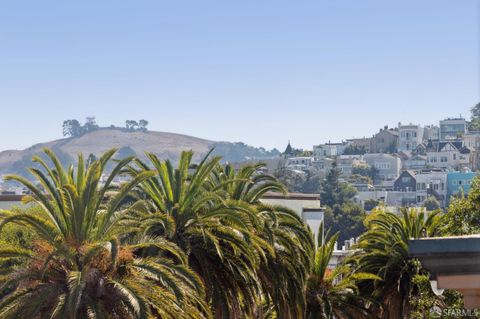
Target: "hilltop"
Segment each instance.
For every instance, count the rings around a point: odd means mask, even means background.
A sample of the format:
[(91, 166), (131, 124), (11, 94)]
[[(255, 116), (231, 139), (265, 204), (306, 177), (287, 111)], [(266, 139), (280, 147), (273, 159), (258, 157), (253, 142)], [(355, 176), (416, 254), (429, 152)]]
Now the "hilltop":
[(31, 157), (36, 154), (40, 154), (43, 148), (49, 148), (55, 151), (64, 163), (73, 163), (78, 153), (83, 153), (86, 157), (90, 154), (97, 156), (107, 150), (113, 148), (119, 149), (117, 157), (123, 157), (131, 155), (142, 157), (145, 152), (153, 152), (161, 158), (176, 161), (183, 150), (194, 150), (196, 160), (206, 154), (211, 148), (215, 147), (215, 154), (223, 157), (224, 161), (238, 162), (251, 159), (271, 158), (279, 154), (277, 150), (267, 151), (262, 148), (256, 148), (242, 143), (218, 142), (175, 133), (151, 131), (127, 131), (116, 128), (102, 128), (84, 134), (80, 136), (60, 139), (43, 143), (36, 144), (24, 150), (7, 150), (0, 152), (0, 174), (13, 173), (24, 173), (25, 167), (31, 166)]

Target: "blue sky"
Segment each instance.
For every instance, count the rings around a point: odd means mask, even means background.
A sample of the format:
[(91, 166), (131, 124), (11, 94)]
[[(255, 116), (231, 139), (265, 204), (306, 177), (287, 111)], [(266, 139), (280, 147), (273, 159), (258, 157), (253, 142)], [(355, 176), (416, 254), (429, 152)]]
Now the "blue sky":
[(18, 1), (0, 3), (0, 150), (25, 148), (32, 144), (61, 137), (61, 124), (64, 119), (95, 116), (100, 125), (122, 124), (125, 119), (148, 119), (152, 130), (177, 132), (215, 140), (242, 141), (257, 146), (283, 148), (289, 138), (294, 146), (310, 148), (313, 144), (357, 136), (369, 136), (386, 124), (393, 126), (400, 121), (429, 124), (449, 116), (468, 115), (470, 107), (480, 101), (479, 85), (479, 0), (346, 1), (318, 0), (167, 1)]

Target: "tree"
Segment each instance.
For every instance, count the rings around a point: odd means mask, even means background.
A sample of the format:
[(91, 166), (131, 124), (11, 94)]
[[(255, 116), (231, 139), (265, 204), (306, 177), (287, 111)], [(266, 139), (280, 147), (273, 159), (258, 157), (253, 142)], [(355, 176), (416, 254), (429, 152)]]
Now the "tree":
[[(307, 288), (306, 292), (307, 304), (306, 319), (331, 319), (336, 318), (340, 319), (355, 318), (372, 318), (373, 314), (366, 307), (368, 300), (360, 295), (357, 283), (360, 280), (368, 280), (381, 279), (372, 274), (356, 272), (349, 264), (342, 264), (332, 269), (328, 267), (339, 235), (339, 232), (329, 238), (327, 231), (325, 242), (320, 236), (318, 248), (315, 254), (314, 264), (307, 280)], [(321, 229), (319, 233), (324, 233)]]
[(440, 203), (438, 201), (435, 197), (431, 196), (429, 196), (423, 203), (423, 207), (425, 207), (427, 211), (432, 211), (440, 209), (441, 207)]
[(469, 130), (474, 131), (480, 131), (480, 103), (477, 103), (471, 110), (471, 119), (469, 123)]
[(63, 123), (63, 136), (76, 137), (80, 136), (82, 133), (82, 129), (81, 125), (78, 120), (72, 119), (70, 120), (65, 120)]
[(404, 209), (400, 216), (377, 208), (366, 220), (367, 232), (361, 236), (357, 246), (358, 250), (353, 259), (358, 266), (358, 271), (370, 273), (379, 276), (381, 280), (362, 284), (362, 294), (375, 297), (381, 306), (378, 310), (379, 318), (399, 319), (409, 317), (410, 310), (409, 299), (418, 298), (418, 289), (413, 280), (417, 275), (426, 273), (418, 260), (409, 257), (408, 248), (408, 241), (412, 238), (416, 239), (427, 236), (436, 236), (440, 230), (441, 217), (438, 211), (432, 212), (427, 215), (417, 213), (414, 209), (408, 210)]
[[(133, 159), (127, 158), (118, 162), (104, 184), (100, 186), (100, 179), (107, 163), (114, 156), (115, 150), (108, 151), (98, 160), (86, 167), (82, 154), (78, 158), (78, 167), (64, 169), (53, 152), (45, 150), (52, 166), (37, 155), (33, 159), (42, 169), (32, 168), (28, 169), (42, 186), (37, 187), (25, 178), (15, 175), (9, 175), (5, 179), (20, 182), (33, 193), (26, 201), (39, 209), (34, 215), (28, 211), (1, 211), (0, 216), (0, 233), (9, 223), (28, 230), (38, 238), (30, 247), (0, 246), (1, 262), (11, 262), (12, 266), (2, 267), (1, 287), (9, 287), (13, 290), (0, 300), (0, 318), (144, 318), (158, 316), (165, 318), (202, 318), (209, 315), (203, 299), (203, 286), (200, 280), (188, 267), (186, 255), (174, 244), (163, 240), (152, 240), (144, 236), (142, 241), (122, 240), (123, 231), (129, 231), (122, 223), (123, 215), (120, 203), (139, 183), (152, 176), (152, 172), (142, 172), (129, 182), (114, 189), (112, 183), (115, 177)], [(138, 251), (155, 248), (155, 256), (141, 257)]]
[(366, 211), (370, 211), (377, 207), (379, 205), (379, 201), (374, 199), (368, 199), (370, 200), (366, 200), (364, 204), (364, 208)]
[(445, 223), (443, 227), (445, 235), (467, 235), (480, 233), (480, 180), (477, 176), (472, 183), (470, 191), (466, 198), (462, 193), (460, 196), (452, 197), (451, 201), (444, 219)]
[(333, 231), (339, 233), (339, 240), (341, 244), (346, 240), (359, 237), (365, 230), (363, 222), (366, 216), (364, 209), (358, 204), (349, 202), (341, 205), (336, 204), (332, 207), (327, 207), (325, 210), (325, 224)]
[(343, 151), (343, 155), (362, 155), (366, 153), (366, 149), (365, 146), (353, 145), (348, 145), (350, 146), (346, 147), (344, 153)]
[(225, 191), (229, 200), (240, 201), (248, 204), (260, 222), (258, 226), (252, 229), (256, 234), (269, 244), (262, 253), (268, 257), (260, 263), (256, 271), (266, 298), (265, 304), (274, 309), (276, 314), (280, 318), (298, 318), (302, 316), (305, 310), (305, 298), (304, 294), (306, 278), (313, 260), (314, 246), (312, 235), (296, 213), (284, 207), (263, 204), (260, 200), (266, 192), (286, 192), (285, 186), (270, 175), (259, 172), (265, 166), (261, 164), (244, 166), (236, 173), (234, 168), (230, 165), (223, 167), (218, 167), (214, 174), (213, 183)]
[(258, 292), (262, 289), (255, 272), (261, 259), (265, 257), (261, 253), (267, 243), (251, 231), (252, 224), (259, 222), (254, 212), (239, 203), (226, 200), (212, 184), (207, 182), (212, 176), (220, 160), (219, 156), (211, 158), (207, 155), (197, 166), (192, 163), (193, 152), (182, 152), (177, 168), (172, 165), (170, 161), (160, 161), (156, 155), (150, 153), (146, 156), (151, 161), (152, 168), (137, 159), (138, 168), (131, 168), (132, 179), (147, 172), (155, 172), (155, 177), (144, 181), (140, 187), (142, 194), (148, 201), (144, 210), (131, 216), (130, 222), (139, 230), (139, 236), (144, 234), (172, 241), (188, 254), (188, 262), (205, 284), (207, 300), (217, 318), (241, 318), (251, 316), (255, 309), (255, 305), (259, 304)]
[(126, 120), (126, 129), (129, 131), (135, 131), (139, 124), (134, 120)]
[(357, 191), (354, 187), (347, 183), (339, 181), (340, 171), (337, 167), (336, 161), (334, 162), (331, 168), (326, 177), (321, 184), (321, 190), (320, 195), (322, 204), (331, 207), (336, 204), (341, 205), (351, 200), (355, 195)]
[(149, 122), (143, 119), (141, 119), (138, 123), (139, 130), (142, 131), (146, 132), (147, 131), (147, 127), (149, 123)]
[(85, 133), (93, 131), (98, 129), (99, 127), (96, 122), (95, 117), (88, 117), (87, 116), (86, 121), (83, 127), (83, 132), (81, 133)]

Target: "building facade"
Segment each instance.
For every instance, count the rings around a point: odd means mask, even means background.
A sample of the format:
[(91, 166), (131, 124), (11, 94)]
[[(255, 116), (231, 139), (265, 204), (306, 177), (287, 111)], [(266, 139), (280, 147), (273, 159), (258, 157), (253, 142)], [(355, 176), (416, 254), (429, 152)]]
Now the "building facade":
[(443, 141), (455, 140), (459, 139), (467, 133), (467, 121), (463, 118), (449, 118), (444, 120), (440, 121), (440, 140)]
[(414, 150), (417, 146), (423, 142), (424, 130), (422, 126), (413, 124), (403, 125), (400, 122), (398, 127), (399, 133), (398, 152), (410, 152)]
[(392, 153), (396, 152), (398, 141), (398, 131), (393, 129), (383, 128), (385, 129), (380, 129), (380, 131), (371, 138), (370, 153)]
[(395, 155), (378, 153), (373, 153), (369, 154), (365, 154), (363, 158), (366, 163), (370, 166), (376, 168), (378, 172), (378, 176), (380, 180), (396, 180), (400, 173), (401, 167), (401, 161), (399, 157)]

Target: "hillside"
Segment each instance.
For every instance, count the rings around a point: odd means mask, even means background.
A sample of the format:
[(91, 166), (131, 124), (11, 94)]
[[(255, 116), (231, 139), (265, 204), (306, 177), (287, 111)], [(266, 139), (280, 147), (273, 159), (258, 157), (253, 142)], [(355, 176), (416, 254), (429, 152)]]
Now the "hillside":
[(107, 129), (103, 128), (75, 138), (67, 138), (34, 145), (24, 150), (8, 150), (0, 152), (0, 174), (11, 173), (24, 173), (24, 168), (30, 165), (32, 156), (41, 153), (42, 148), (51, 148), (58, 154), (64, 164), (73, 162), (78, 153), (83, 153), (86, 157), (90, 154), (98, 155), (111, 148), (119, 149), (119, 157), (131, 155), (143, 156), (144, 152), (153, 152), (163, 159), (169, 159), (176, 162), (182, 150), (194, 150), (196, 160), (208, 152), (212, 147), (216, 147), (215, 154), (223, 156), (225, 161), (232, 161), (236, 162), (254, 158), (267, 158), (278, 155), (276, 151), (266, 151), (262, 148), (255, 148), (241, 143), (217, 142), (180, 134), (150, 131), (146, 132), (137, 131), (133, 132), (117, 129)]

